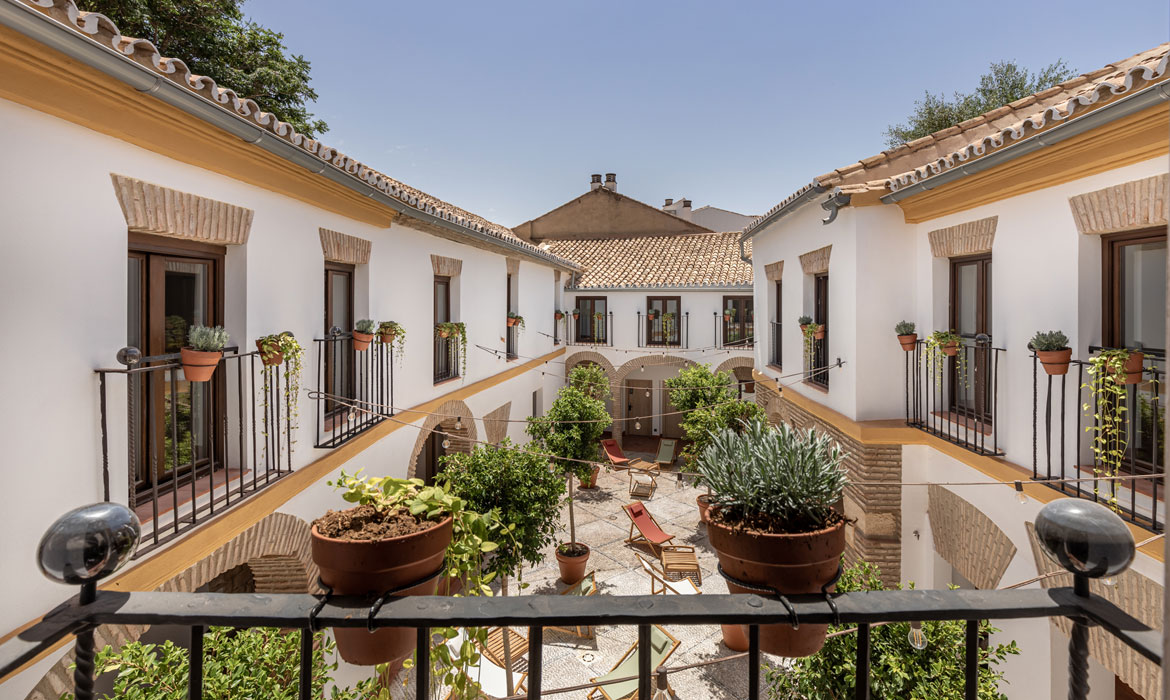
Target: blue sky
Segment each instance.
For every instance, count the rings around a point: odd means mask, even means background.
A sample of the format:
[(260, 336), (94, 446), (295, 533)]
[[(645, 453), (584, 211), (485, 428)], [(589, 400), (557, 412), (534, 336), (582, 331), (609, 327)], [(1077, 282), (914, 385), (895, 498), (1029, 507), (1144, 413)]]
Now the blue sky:
[(244, 10), (255, 20), (285, 34), (289, 48), (308, 57), (319, 99), (313, 111), (331, 125), (323, 141), (407, 183), (505, 225), (514, 226), (585, 192), (589, 173), (617, 172), (619, 191), (658, 207), (665, 197), (690, 197), (696, 207), (708, 204), (751, 214), (762, 213), (813, 177), (883, 150), (885, 126), (903, 120), (924, 91), (970, 90), (991, 60), (1013, 59), (1034, 70), (1061, 57), (1080, 73), (1167, 41), (1170, 11), (1165, 0), (1135, 0), (1103, 13), (1101, 3), (1070, 0), (1060, 4), (1016, 2), (1003, 6), (932, 2), (855, 3), (590, 1), (496, 2), (248, 0)]

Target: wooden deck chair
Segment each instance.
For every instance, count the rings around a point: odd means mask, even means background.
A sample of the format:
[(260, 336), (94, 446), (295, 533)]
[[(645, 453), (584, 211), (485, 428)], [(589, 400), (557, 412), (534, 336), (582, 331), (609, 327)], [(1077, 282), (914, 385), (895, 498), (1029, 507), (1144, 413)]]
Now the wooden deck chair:
[(501, 667), (505, 667), (504, 638), (505, 631), (509, 637), (509, 648), (511, 652), (512, 669), (514, 673), (522, 670), (527, 671), (527, 664), (526, 657), (528, 649), (528, 640), (525, 635), (505, 627), (490, 627), (488, 631), (487, 644), (481, 649), (489, 658), (492, 662)]
[[(636, 501), (622, 506), (631, 521), (630, 535), (625, 542), (630, 544), (646, 543), (660, 560), (664, 574), (692, 577), (701, 585), (702, 577), (694, 546), (669, 544), (676, 536), (664, 532), (642, 502)], [(635, 528), (639, 534), (634, 534)]]
[[(480, 660), (478, 664), (474, 664), (469, 667), (466, 675), (468, 679), (479, 683), (481, 691), (480, 698), (487, 699), (507, 697), (506, 669), (497, 664), (486, 654), (480, 654)], [(466, 639), (465, 632), (461, 629), (456, 637), (447, 642), (452, 654), (458, 654), (463, 643)], [(526, 673), (514, 671), (513, 675), (514, 691), (518, 693), (526, 690)], [(446, 700), (453, 700), (453, 690), (446, 695)]]
[[(606, 700), (638, 700), (638, 643), (635, 642), (608, 673), (603, 676), (592, 678), (591, 682), (600, 684), (588, 693), (587, 699), (602, 697)], [(673, 637), (661, 625), (654, 625), (651, 629), (651, 672), (653, 673), (669, 659), (681, 644), (679, 640)], [(632, 680), (613, 682), (605, 682), (609, 679), (624, 678), (634, 676)], [(668, 686), (667, 691), (674, 695), (673, 689)], [(648, 697), (639, 700), (650, 700)]]
[(617, 468), (627, 468), (631, 467), (646, 468), (652, 464), (638, 458), (627, 458), (615, 439), (607, 439), (601, 440), (601, 445), (611, 465)]
[(694, 595), (703, 593), (689, 577), (683, 577), (676, 581), (668, 580), (662, 570), (638, 554), (635, 554), (641, 565), (643, 570), (650, 578), (651, 588), (650, 593), (654, 595), (661, 594)]
[(657, 486), (657, 477), (660, 473), (657, 464), (642, 463), (647, 466), (632, 466), (628, 469), (629, 481), (629, 495), (633, 498), (652, 498)]
[(678, 445), (678, 440), (674, 438), (668, 438), (662, 437), (659, 441), (655, 462), (660, 469), (672, 467), (676, 458), (676, 454)]
[[(566, 596), (580, 596), (585, 597), (594, 595), (598, 593), (595, 571), (589, 571), (580, 582), (561, 591), (559, 595)], [(552, 626), (548, 629), (555, 629), (587, 639), (594, 638), (594, 626), (558, 627)]]

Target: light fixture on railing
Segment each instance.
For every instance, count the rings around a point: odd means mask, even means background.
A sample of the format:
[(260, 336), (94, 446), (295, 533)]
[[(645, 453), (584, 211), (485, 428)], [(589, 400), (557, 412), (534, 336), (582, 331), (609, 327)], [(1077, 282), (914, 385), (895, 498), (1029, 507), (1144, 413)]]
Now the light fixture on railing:
[(928, 644), (926, 636), (922, 628), (922, 622), (915, 621), (910, 623), (910, 628), (908, 634), (908, 641), (913, 648), (920, 651), (924, 650)]

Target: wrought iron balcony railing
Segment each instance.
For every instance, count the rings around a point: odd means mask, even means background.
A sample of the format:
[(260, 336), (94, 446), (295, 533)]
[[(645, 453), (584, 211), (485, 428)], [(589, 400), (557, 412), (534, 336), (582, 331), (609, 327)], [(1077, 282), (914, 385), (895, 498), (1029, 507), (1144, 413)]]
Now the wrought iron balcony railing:
[(434, 342), (433, 379), (435, 383), (460, 377), (461, 353), (460, 339), (456, 337), (442, 337), (436, 334)]
[(511, 325), (506, 327), (506, 358), (510, 360), (518, 358), (518, 343), (519, 325)]
[(568, 329), (566, 344), (575, 345), (613, 346), (613, 313), (609, 312), (598, 317), (581, 314), (577, 319), (570, 314), (566, 318)]
[(716, 313), (714, 319), (717, 344), (719, 348), (736, 349), (749, 349), (754, 347), (754, 320), (727, 320), (725, 315)]
[(974, 337), (963, 337), (953, 355), (927, 350), (926, 340), (918, 340), (914, 350), (905, 353), (906, 391), (906, 423), (979, 454), (1002, 455), (998, 442), (995, 419), (998, 408), (998, 372), (1000, 357), (1006, 350), (992, 346), (990, 336), (981, 334)]
[[(344, 333), (335, 328), (328, 338), (314, 340), (317, 360), (316, 374), (318, 390), (313, 396), (316, 406), (316, 448), (334, 448), (350, 440), (383, 421), (385, 417), (394, 414), (390, 408), (394, 401), (394, 366), (392, 345), (380, 342), (378, 337), (364, 350), (356, 350), (351, 333)], [(362, 402), (363, 410), (355, 410), (350, 406), (351, 402)]]
[[(1039, 480), (1080, 478), (1115, 475), (1151, 475), (1151, 478), (1122, 482), (1115, 480), (1099, 481), (1055, 482), (1048, 485), (1064, 493), (1096, 501), (1110, 502), (1125, 518), (1142, 527), (1160, 533), (1164, 528), (1165, 479), (1157, 476), (1164, 472), (1165, 412), (1160, 389), (1166, 375), (1166, 360), (1163, 351), (1146, 350), (1141, 381), (1123, 386), (1118, 394), (1095, 394), (1091, 388), (1090, 361), (1072, 359), (1065, 375), (1049, 375), (1033, 352), (1033, 478)], [(1094, 449), (1094, 441), (1106, 422), (1114, 422), (1119, 443), (1109, 444), (1120, 452), (1110, 465), (1103, 463), (1106, 449)], [(1091, 347), (1089, 352), (1099, 352), (1103, 348)]]
[(112, 377), (124, 376), (126, 393), (127, 503), (143, 523), (144, 533), (135, 556), (146, 554), (248, 497), (291, 471), (292, 428), (296, 421), (298, 398), (286, 383), (285, 366), (265, 367), (257, 352), (241, 353), (235, 347), (227, 348), (208, 382), (187, 381), (176, 353), (143, 357), (136, 348), (125, 348), (117, 354), (123, 368), (98, 368), (104, 501), (111, 502), (109, 392)]
[(685, 348), (689, 347), (689, 312), (678, 315), (671, 319), (665, 319), (663, 314), (657, 314), (653, 319), (639, 311), (637, 315), (637, 331), (638, 347), (666, 347)]

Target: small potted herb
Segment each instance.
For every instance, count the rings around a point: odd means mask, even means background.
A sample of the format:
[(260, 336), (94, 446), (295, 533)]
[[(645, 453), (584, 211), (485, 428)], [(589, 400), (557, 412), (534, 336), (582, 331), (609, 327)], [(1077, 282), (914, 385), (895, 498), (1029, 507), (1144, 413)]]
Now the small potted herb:
[(373, 339), (374, 334), (377, 328), (377, 324), (372, 319), (362, 319), (357, 322), (352, 332), (353, 346), (356, 351), (364, 351), (368, 349)]
[(518, 327), (522, 329), (525, 327), (524, 318), (515, 312), (507, 312), (507, 325), (510, 327)]
[[(726, 429), (716, 434), (697, 460), (696, 468), (713, 493), (707, 532), (722, 569), (729, 575), (728, 587), (731, 593), (756, 593), (733, 583), (732, 579), (773, 590), (782, 595), (818, 593), (835, 579), (845, 547), (845, 519), (836, 509), (848, 480), (842, 464), (846, 456), (828, 435), (798, 431), (783, 423), (773, 429), (761, 417), (746, 421), (741, 431)], [(799, 625), (776, 624), (760, 626), (760, 649), (789, 659), (815, 654), (824, 643), (828, 625)]]
[(895, 329), (899, 343), (904, 351), (913, 351), (916, 347), (917, 340), (916, 327), (913, 322), (903, 320), (896, 324)]
[(798, 318), (798, 325), (802, 333), (804, 333), (808, 325), (812, 323), (812, 317), (805, 315), (803, 315)]
[(1067, 336), (1062, 331), (1037, 331), (1029, 345), (1036, 354), (1046, 373), (1050, 375), (1066, 375), (1068, 371), (1072, 353)]
[(565, 315), (562, 310), (558, 309), (554, 311), (554, 320), (559, 321), (563, 319)]
[(580, 315), (580, 310), (576, 308), (574, 308), (571, 313), (572, 316), (574, 320), (575, 320), (579, 319)]
[(735, 311), (733, 307), (727, 307), (723, 313), (723, 317), (725, 322), (731, 322), (735, 315)]
[(264, 366), (273, 366), (281, 364), (287, 359), (303, 357), (303, 349), (290, 331), (285, 331), (278, 334), (264, 336), (256, 340), (257, 349)]
[(377, 333), (382, 344), (390, 347), (399, 354), (403, 352), (406, 336), (406, 331), (402, 325), (394, 321), (385, 321), (378, 324)]
[(649, 309), (647, 312), (647, 317), (651, 322), (657, 319), (659, 313), (657, 309)]
[(188, 345), (180, 348), (180, 362), (186, 380), (192, 382), (205, 382), (210, 380), (223, 355), (223, 350), (229, 339), (228, 332), (221, 326), (210, 327), (198, 325), (192, 325), (188, 332)]

